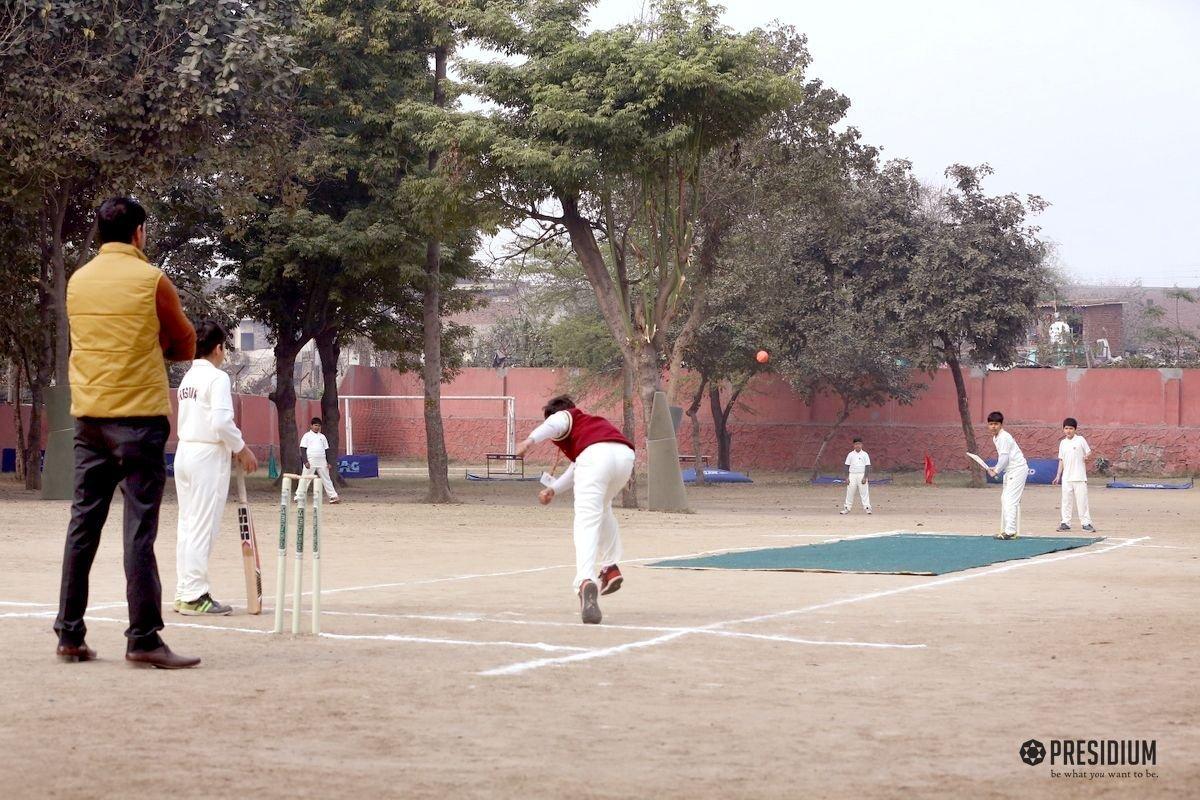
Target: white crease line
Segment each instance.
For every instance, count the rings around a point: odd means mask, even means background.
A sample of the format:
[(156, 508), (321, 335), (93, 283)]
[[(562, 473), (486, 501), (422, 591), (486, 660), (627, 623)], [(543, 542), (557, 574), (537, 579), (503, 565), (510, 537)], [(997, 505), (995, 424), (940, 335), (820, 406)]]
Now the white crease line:
[[(420, 586), (441, 583), (529, 574), (561, 569), (574, 568), (575, 564), (554, 565), (491, 573), (474, 573), (435, 578), (326, 589), (321, 590), (323, 595), (379, 589)], [(622, 563), (638, 563), (657, 560), (693, 557), (756, 549), (757, 548), (729, 548), (704, 551), (679, 555), (667, 555), (623, 560)], [(311, 591), (304, 591), (303, 596), (311, 596)]]
[(0, 606), (13, 607), (48, 607), (57, 606), (57, 604), (45, 603), (22, 602), (18, 601), (0, 601)]
[[(207, 630), (213, 630), (268, 635), (269, 631), (253, 628), (181, 622), (165, 622), (165, 628), (189, 628)], [(128, 624), (128, 619), (94, 616), (87, 616), (86, 621), (106, 622), (124, 624)]]
[(561, 645), (555, 645), (539, 642), (485, 641), (446, 639), (390, 634), (376, 635), (361, 635), (321, 633), (320, 637), (335, 639), (392, 641), (431, 644), (461, 645), (481, 647), (492, 646), (500, 646), (512, 648), (526, 648), (552, 652), (569, 651), (586, 652), (589, 648)]
[(483, 676), (497, 676), (517, 674), (546, 666), (553, 666), (607, 657), (629, 651), (659, 645), (692, 633), (723, 628), (727, 626), (753, 623), (792, 616), (854, 603), (952, 584), (980, 577), (995, 575), (1032, 565), (1054, 563), (1062, 560), (1106, 553), (1149, 538), (1144, 537), (1097, 550), (1066, 554), (1042, 559), (1025, 559), (991, 569), (947, 578), (943, 578), (893, 589), (849, 597), (797, 609), (745, 618), (718, 622), (692, 629), (667, 633), (650, 639), (557, 658), (547, 658), (512, 664), (478, 673)]
[(717, 636), (737, 638), (743, 638), (809, 645), (839, 646), (884, 649), (926, 649), (926, 644), (909, 644), (851, 641), (823, 640), (815, 640), (777, 635), (756, 634), (721, 630), (699, 630), (695, 631), (685, 631)]
[[(16, 612), (0, 613), (0, 618), (53, 618), (57, 616), (58, 612), (56, 607), (52, 610), (24, 612)], [(102, 604), (94, 606), (89, 606), (84, 614), (90, 618), (91, 611), (105, 610), (118, 607), (126, 607), (126, 603), (122, 602), (120, 603)], [(23, 604), (21, 605), (43, 607), (48, 604)]]
[[(576, 566), (572, 564), (557, 565), (494, 573), (467, 574), (438, 578), (367, 585), (322, 590), (322, 595), (365, 590), (425, 585), (482, 578), (500, 577), (540, 572)], [(312, 592), (304, 592), (306, 596)]]
[[(923, 644), (909, 644), (845, 641), (814, 640), (783, 636), (714, 630), (701, 630), (691, 627), (640, 626), (630, 625), (603, 625), (604, 630), (628, 630), (646, 632), (692, 632), (727, 637), (774, 641), (811, 645), (829, 645), (876, 648), (915, 649), (927, 647)], [(364, 612), (340, 612), (323, 610), (323, 614), (339, 616), (471, 623), (475, 622), (535, 626), (595, 629), (590, 624), (555, 621), (501, 619), (480, 615), (465, 616), (443, 615), (395, 614)], [(589, 648), (570, 648), (584, 651)]]
[[(420, 637), (390, 634), (376, 635), (356, 635), (321, 633), (321, 637), (335, 639), (388, 641), (413, 643), (478, 646), (482, 647), (493, 646), (515, 648), (525, 648), (548, 652), (585, 652), (588, 648), (562, 645), (555, 645), (539, 642), (481, 641)], [(179, 622), (168, 622), (166, 628), (189, 628), (210, 631), (236, 632), (260, 635), (271, 635), (271, 631), (261, 629), (219, 625)], [(33, 612), (35, 613), (1, 614), (0, 618), (48, 618), (57, 612)], [(127, 624), (129, 620), (123, 619), (88, 615), (87, 621)]]
[(1136, 544), (1131, 546), (1141, 549), (1151, 548), (1152, 549), (1197, 549), (1195, 546), (1181, 546), (1159, 545), (1146, 545)]
[[(897, 649), (912, 649), (925, 648), (925, 644), (908, 644), (844, 641), (814, 640), (783, 636), (681, 627), (675, 628), (621, 625), (606, 625), (605, 629), (691, 633), (809, 645), (818, 645)], [(590, 652), (589, 648), (538, 642), (486, 641), (431, 638), (394, 634), (360, 635), (321, 633), (324, 637), (338, 639), (393, 641), (419, 643), (477, 646), (503, 646), (534, 649), (549, 652)], [(464, 617), (425, 615), (378, 614), (362, 612), (345, 612), (323, 611), (327, 615), (342, 616), (393, 618), (438, 621), (485, 622), (562, 627), (589, 627), (582, 624), (551, 621), (509, 620), (492, 619), (482, 616)], [(165, 627), (174, 627), (241, 632), (255, 634), (269, 634), (266, 630), (240, 627), (170, 621)], [(53, 618), (57, 612), (16, 612), (0, 614), (0, 618)], [(128, 622), (123, 619), (88, 615), (89, 621), (122, 623)]]

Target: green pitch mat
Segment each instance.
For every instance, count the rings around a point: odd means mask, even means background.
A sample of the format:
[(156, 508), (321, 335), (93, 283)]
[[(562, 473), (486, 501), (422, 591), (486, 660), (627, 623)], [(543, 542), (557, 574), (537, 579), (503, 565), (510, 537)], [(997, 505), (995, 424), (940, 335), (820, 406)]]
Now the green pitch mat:
[(647, 566), (662, 568), (837, 572), (936, 575), (1087, 546), (1099, 542), (1104, 538), (1034, 536), (1012, 540), (998, 540), (990, 536), (901, 533), (887, 536), (842, 540), (834, 542), (777, 548), (769, 548), (660, 561)]

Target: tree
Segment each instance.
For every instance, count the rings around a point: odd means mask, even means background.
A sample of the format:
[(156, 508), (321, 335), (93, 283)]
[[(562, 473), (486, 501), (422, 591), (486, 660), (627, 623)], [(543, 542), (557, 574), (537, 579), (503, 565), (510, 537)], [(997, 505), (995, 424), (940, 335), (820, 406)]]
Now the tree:
[(236, 159), (256, 142), (256, 116), (271, 105), (293, 70), (290, 56), (295, 0), (265, 0), (251, 4), (110, 3), (103, 0), (10, 0), (0, 12), (0, 68), (6, 76), (0, 94), (0, 203), (34, 215), (23, 234), (34, 240), (39, 266), (39, 331), (44, 343), (33, 355), (29, 383), (38, 405), (51, 382), (67, 386), (67, 327), (65, 291), (70, 272), (87, 258), (93, 242), (92, 209), (103, 194), (149, 192), (169, 184), (176, 173), (209, 158)]
[[(945, 362), (955, 382), (960, 417), (968, 451), (978, 452), (962, 368), (963, 360), (980, 364), (1010, 365), (1017, 359), (1017, 346), (1023, 342), (1038, 299), (1051, 277), (1045, 266), (1046, 247), (1038, 237), (1038, 228), (1027, 221), (1029, 216), (1041, 212), (1048, 203), (1034, 195), (1022, 199), (1014, 194), (986, 196), (981, 183), (993, 170), (985, 164), (975, 168), (954, 164), (945, 173), (953, 181), (950, 190), (933, 198), (920, 225), (921, 245), (904, 278), (904, 303), (890, 305), (886, 312), (909, 336), (920, 365), (933, 370)], [(983, 485), (980, 470), (972, 465), (972, 485)]]
[[(54, 286), (56, 342), (66, 340), (65, 295), (67, 257), (83, 260), (90, 244), (90, 211), (99, 192), (163, 185), (172, 173), (218, 146), (228, 150), (250, 131), (244, 125), (259, 107), (269, 104), (291, 72), (289, 30), (293, 21), (293, 3), (274, 0), (247, 5), (218, 3), (187, 6), (168, 4), (114, 4), (97, 0), (15, 0), (7, 5), (0, 66), (10, 77), (0, 90), (0, 190), (5, 202), (25, 201), (37, 208), (47, 263), (44, 267)], [(58, 346), (54, 374), (61, 384), (66, 382), (66, 349)], [(236, 127), (239, 137), (227, 136)]]
[(795, 353), (785, 346), (778, 347), (776, 370), (786, 377), (811, 406), (822, 392), (834, 395), (841, 401), (838, 415), (821, 441), (813, 458), (811, 478), (817, 478), (822, 457), (827, 445), (854, 410), (881, 405), (893, 399), (907, 405), (924, 386), (915, 380), (906, 358), (904, 344), (886, 324), (881, 325), (856, 310), (847, 296), (845, 302), (827, 310), (826, 325), (809, 332), (803, 348)]
[[(1191, 366), (1200, 358), (1200, 335), (1184, 326), (1181, 313), (1182, 303), (1193, 304), (1198, 303), (1198, 293), (1177, 287), (1164, 291), (1165, 298), (1173, 303), (1172, 312), (1152, 301), (1146, 301), (1141, 310), (1143, 319), (1149, 322), (1143, 329), (1143, 336), (1154, 347), (1159, 350), (1161, 361), (1168, 366), (1176, 367)], [(1174, 319), (1168, 318), (1169, 312)]]
[(486, 122), (460, 134), (484, 143), (477, 166), (494, 199), (517, 221), (533, 220), (542, 224), (547, 237), (566, 234), (592, 287), (606, 325), (622, 353), (628, 382), (636, 386), (646, 418), (668, 349), (668, 331), (682, 312), (683, 290), (699, 269), (693, 256), (699, 198), (697, 189), (706, 154), (754, 127), (762, 117), (790, 103), (796, 86), (770, 69), (767, 44), (760, 34), (738, 35), (721, 26), (716, 9), (705, 2), (658, 2), (653, 20), (584, 34), (584, 2), (515, 2), (493, 10), (477, 21), (476, 35), (502, 51), (521, 56), (521, 61), (465, 65), (478, 93), (499, 108)]
[[(13, 411), (16, 436), (17, 476), (29, 490), (39, 489), (41, 484), (40, 455), (42, 433), (42, 402), (41, 383), (48, 360), (45, 350), (46, 342), (40, 326), (46, 323), (48, 285), (41, 278), (39, 256), (34, 243), (23, 234), (28, 226), (34, 224), (33, 214), (24, 215), (11, 207), (0, 205), (0, 247), (6, 255), (0, 263), (0, 278), (6, 288), (0, 295), (0, 362), (12, 365), (10, 393), (14, 398)], [(28, 429), (24, 423), (21, 408), (22, 386), (28, 387), (32, 398)]]
[[(440, 315), (463, 305), (466, 296), (452, 289), (456, 277), (470, 274), (474, 232), (451, 227), (434, 249), (439, 264), (429, 273), (430, 237), (427, 206), (439, 196), (427, 179), (428, 149), (418, 137), (421, 128), (405, 105), (417, 98), (423, 103), (430, 83), (426, 60), (432, 32), (416, 15), (416, 4), (399, 0), (377, 0), (365, 3), (323, 0), (309, 6), (296, 59), (306, 68), (282, 129), (292, 152), (273, 191), (261, 198), (258, 207), (229, 221), (225, 244), (233, 290), (247, 314), (266, 322), (273, 332), (277, 379), (271, 397), (278, 410), (283, 470), (298, 471), (300, 456), (296, 442), (294, 370), (299, 353), (311, 340), (316, 343), (323, 370), (322, 412), (332, 447), (336, 453), (339, 416), (336, 369), (342, 343), (356, 336), (368, 336), (380, 350), (396, 353), (400, 367), (419, 368), (415, 355), (428, 346), (427, 299), (435, 296)], [(438, 372), (454, 367), (459, 359), (449, 356)], [(451, 346), (461, 337), (456, 329), (444, 341)]]

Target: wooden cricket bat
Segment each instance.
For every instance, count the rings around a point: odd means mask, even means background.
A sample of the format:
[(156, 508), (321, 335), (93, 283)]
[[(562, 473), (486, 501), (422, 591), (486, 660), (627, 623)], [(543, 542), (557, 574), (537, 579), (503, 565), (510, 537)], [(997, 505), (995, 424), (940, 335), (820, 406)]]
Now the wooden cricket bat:
[(986, 471), (990, 470), (991, 468), (981, 457), (973, 453), (967, 452), (966, 455), (975, 462), (982, 468)]
[(247, 594), (247, 613), (256, 615), (262, 613), (262, 587), (261, 566), (253, 520), (248, 503), (243, 469), (239, 466), (236, 470), (238, 501), (237, 511), (240, 542)]

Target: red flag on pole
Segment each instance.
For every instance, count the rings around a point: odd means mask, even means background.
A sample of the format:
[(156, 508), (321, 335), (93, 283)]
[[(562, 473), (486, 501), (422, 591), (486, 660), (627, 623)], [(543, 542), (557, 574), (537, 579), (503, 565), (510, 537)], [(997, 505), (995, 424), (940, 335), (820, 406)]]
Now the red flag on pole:
[(933, 479), (937, 471), (929, 454), (926, 452), (924, 459), (924, 468), (925, 484), (933, 484)]

